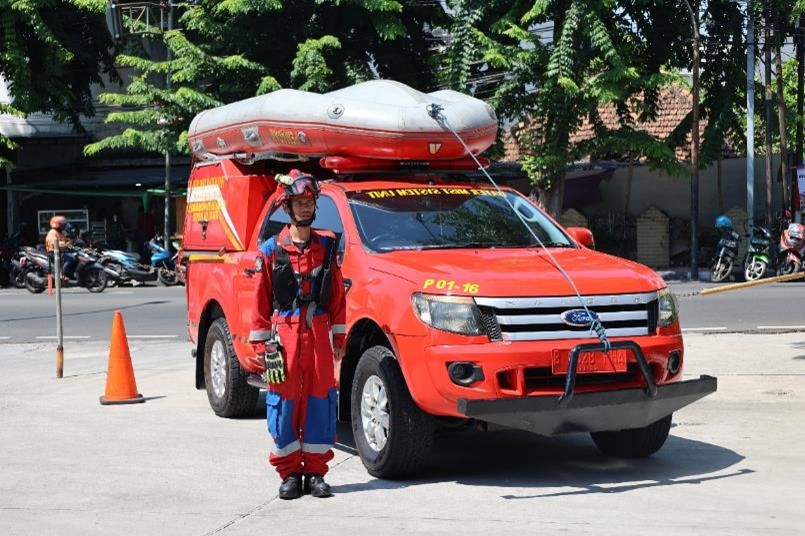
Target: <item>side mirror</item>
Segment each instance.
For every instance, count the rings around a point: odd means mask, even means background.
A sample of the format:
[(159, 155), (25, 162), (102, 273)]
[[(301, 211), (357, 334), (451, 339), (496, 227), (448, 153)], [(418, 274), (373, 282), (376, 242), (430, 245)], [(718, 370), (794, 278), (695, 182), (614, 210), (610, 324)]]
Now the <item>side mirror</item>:
[(567, 230), (569, 235), (578, 243), (585, 247), (591, 249), (595, 249), (595, 243), (593, 235), (590, 229), (582, 227), (569, 227)]

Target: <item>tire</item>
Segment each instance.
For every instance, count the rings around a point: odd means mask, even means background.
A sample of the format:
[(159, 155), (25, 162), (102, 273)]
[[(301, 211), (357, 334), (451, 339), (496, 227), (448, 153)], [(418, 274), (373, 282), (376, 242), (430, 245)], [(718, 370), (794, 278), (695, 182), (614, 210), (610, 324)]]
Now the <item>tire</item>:
[[(435, 426), (432, 417), (418, 408), (412, 398), (393, 352), (384, 346), (374, 346), (364, 352), (357, 365), (351, 391), (351, 420), (355, 444), (361, 459), (368, 472), (377, 478), (396, 479), (410, 476), (422, 470), (432, 447)], [(378, 412), (371, 416), (368, 409), (373, 406)], [(381, 426), (384, 419), (388, 427)], [(373, 418), (380, 416), (380, 422)]]
[(789, 275), (797, 273), (801, 267), (797, 263), (789, 261), (784, 262), (779, 270), (777, 275)]
[(725, 256), (718, 256), (716, 259), (711, 268), (711, 276), (710, 278), (711, 282), (723, 282), (730, 276), (733, 268), (733, 259)]
[(24, 277), (25, 271), (24, 269), (20, 269), (12, 268), (10, 277), (10, 281), (13, 286), (20, 289), (25, 287)]
[(160, 282), (165, 286), (175, 286), (178, 282), (178, 278), (176, 270), (171, 270), (167, 264), (164, 262), (159, 265), (157, 275)]
[(36, 275), (40, 275), (42, 277), (47, 278), (47, 274), (39, 270), (24, 270), (21, 276), (23, 280), (25, 288), (30, 292), (36, 294), (42, 293), (46, 288), (47, 284), (39, 284), (32, 280), (29, 276), (29, 274), (33, 275), (34, 272), (40, 272)]
[(752, 281), (761, 279), (765, 275), (767, 263), (755, 257), (753, 258), (746, 264), (744, 272), (745, 278), (748, 281)]
[(591, 437), (599, 449), (604, 453), (613, 457), (628, 458), (643, 458), (655, 453), (663, 446), (667, 439), (671, 427), (672, 415), (668, 416), (645, 427), (617, 431), (599, 432), (591, 433)]
[(107, 285), (108, 281), (108, 274), (100, 267), (95, 267), (87, 271), (84, 275), (84, 285), (90, 293), (98, 293), (103, 292)]
[(204, 351), (204, 377), (207, 395), (211, 407), (217, 416), (228, 418), (238, 417), (252, 413), (255, 409), (260, 389), (248, 385), (246, 381), (248, 374), (240, 365), (233, 347), (230, 333), (225, 318), (218, 318), (211, 324), (207, 334)]

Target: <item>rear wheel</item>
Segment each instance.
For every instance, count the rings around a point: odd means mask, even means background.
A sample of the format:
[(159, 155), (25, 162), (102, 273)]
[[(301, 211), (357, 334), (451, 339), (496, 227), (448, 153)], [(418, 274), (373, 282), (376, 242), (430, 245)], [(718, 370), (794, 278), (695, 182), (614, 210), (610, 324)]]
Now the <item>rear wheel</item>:
[[(23, 280), (25, 288), (30, 292), (36, 294), (41, 293), (45, 290), (46, 286), (47, 275), (41, 270), (23, 270), (21, 277)], [(39, 282), (34, 278), (41, 278), (44, 282)]]
[(606, 454), (611, 456), (625, 458), (639, 458), (646, 457), (658, 451), (666, 441), (671, 427), (672, 415), (668, 416), (645, 427), (617, 431), (599, 432), (591, 433), (591, 437), (600, 450)]
[(354, 440), (361, 459), (368, 472), (375, 477), (389, 479), (402, 478), (420, 471), (424, 466), (431, 449), (435, 427), (432, 417), (418, 408), (412, 399), (394, 354), (391, 350), (383, 346), (374, 346), (364, 352), (357, 366), (351, 392), (351, 417)]
[(118, 263), (114, 261), (107, 261), (102, 264), (103, 266), (115, 272), (118, 275), (115, 277), (109, 276), (107, 279), (107, 286), (111, 287), (115, 287), (122, 282), (124, 277), (125, 269), (122, 264)]
[(90, 269), (84, 276), (84, 284), (89, 292), (96, 293), (103, 292), (107, 285), (108, 279), (107, 273), (100, 267), (97, 266)]
[(720, 256), (716, 258), (711, 269), (711, 282), (721, 282), (727, 279), (731, 274), (733, 267), (733, 259), (725, 256)]
[(249, 385), (246, 381), (248, 374), (241, 366), (233, 347), (227, 324), (225, 318), (218, 318), (211, 325), (208, 331), (204, 351), (204, 375), (206, 390), (211, 408), (218, 416), (230, 418), (246, 415), (254, 411), (260, 390)]

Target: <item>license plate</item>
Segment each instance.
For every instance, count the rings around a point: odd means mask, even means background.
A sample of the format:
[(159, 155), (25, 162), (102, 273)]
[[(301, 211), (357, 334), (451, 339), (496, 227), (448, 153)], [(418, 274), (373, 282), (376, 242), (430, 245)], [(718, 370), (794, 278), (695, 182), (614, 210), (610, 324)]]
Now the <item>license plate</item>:
[[(603, 351), (594, 351), (580, 352), (577, 367), (577, 374), (613, 373), (618, 372), (627, 372), (627, 367), (628, 349), (614, 349), (605, 354)], [(559, 350), (554, 350), (552, 358), (552, 373), (556, 375), (567, 374), (569, 366), (569, 351)]]
[(739, 246), (738, 245), (736, 241), (726, 240), (722, 240), (721, 242), (721, 246), (724, 247), (732, 248), (736, 248)]

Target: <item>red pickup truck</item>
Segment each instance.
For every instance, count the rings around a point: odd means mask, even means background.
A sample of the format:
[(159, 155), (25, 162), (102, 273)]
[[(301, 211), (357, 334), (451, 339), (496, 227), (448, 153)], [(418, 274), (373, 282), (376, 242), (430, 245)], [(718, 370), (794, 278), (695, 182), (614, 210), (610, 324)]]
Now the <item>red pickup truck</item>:
[(187, 264), (188, 325), (196, 359), (196, 387), (206, 389), (211, 407), (219, 416), (234, 417), (254, 410), (263, 366), (248, 343), (257, 249), (287, 223), (287, 214), (275, 203), (275, 173), (287, 171), (291, 160), (323, 181), (314, 225), (337, 233), (338, 256), (347, 289), (347, 352), (339, 370), (339, 417), (351, 421), (356, 447), (370, 474), (392, 479), (416, 472), (426, 461), (435, 429), (480, 421), (551, 435), (587, 431), (602, 451), (615, 456), (648, 456), (667, 440), (673, 412), (716, 390), (715, 377), (682, 381), (684, 353), (675, 300), (660, 277), (645, 266), (596, 252), (589, 229), (561, 227), (528, 199), (513, 190), (470, 180), (464, 173), (488, 162), (476, 157), (495, 140), (498, 120), (491, 106), (477, 99), (450, 90), (425, 94), (395, 81), (373, 80), (322, 95), (286, 89), (201, 112), (191, 123), (187, 140), (196, 159), (189, 183), (183, 249)]
[[(381, 478), (403, 477), (423, 468), (437, 427), (481, 421), (550, 435), (587, 431), (604, 453), (635, 458), (652, 454), (666, 442), (673, 412), (716, 390), (716, 379), (708, 376), (682, 381), (684, 352), (675, 299), (657, 273), (642, 265), (595, 251), (590, 231), (580, 228), (564, 229), (519, 192), (432, 170), (333, 175), (323, 182), (314, 226), (334, 231), (339, 240), (338, 257), (347, 288), (347, 347), (340, 371), (339, 418), (351, 421), (356, 447), (369, 472)], [(274, 200), (274, 173), (288, 169), (280, 161), (225, 158), (195, 163), (189, 183), (183, 250), (187, 261), (187, 315), (196, 363), (196, 387), (205, 390), (215, 414), (231, 418), (254, 411), (263, 367), (247, 341), (255, 281), (255, 260), (260, 244), (278, 232), (289, 220)], [(591, 332), (596, 319), (606, 334)], [(321, 178), (326, 170), (309, 169)]]

